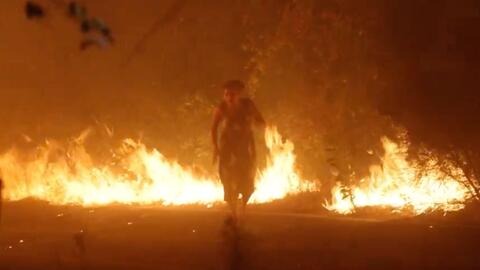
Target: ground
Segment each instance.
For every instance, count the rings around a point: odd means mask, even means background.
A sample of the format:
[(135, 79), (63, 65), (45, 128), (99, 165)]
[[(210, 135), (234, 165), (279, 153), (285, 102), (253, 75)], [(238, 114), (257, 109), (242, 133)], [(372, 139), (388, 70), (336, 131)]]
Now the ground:
[(382, 219), (337, 216), (324, 213), (298, 213), (273, 206), (269, 207), (253, 207), (237, 231), (224, 222), (226, 214), (221, 205), (208, 209), (200, 206), (180, 207), (111, 206), (92, 208), (69, 206), (51, 206), (44, 202), (25, 201), (5, 204), (0, 234), (0, 270), (43, 269), (252, 269), (453, 269), (480, 269), (480, 257), (477, 252), (480, 241), (480, 226), (467, 222), (448, 222), (442, 217), (424, 217), (408, 218), (396, 216)]

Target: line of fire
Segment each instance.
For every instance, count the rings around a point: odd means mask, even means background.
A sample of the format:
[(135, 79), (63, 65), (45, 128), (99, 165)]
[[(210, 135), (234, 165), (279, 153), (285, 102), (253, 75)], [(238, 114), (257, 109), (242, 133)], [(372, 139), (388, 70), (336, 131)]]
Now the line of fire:
[(474, 0), (390, 0), (209, 0), (11, 0), (0, 3), (0, 112), (0, 266), (0, 270), (35, 269), (367, 269), (480, 269), (477, 248), (480, 238), (480, 4)]

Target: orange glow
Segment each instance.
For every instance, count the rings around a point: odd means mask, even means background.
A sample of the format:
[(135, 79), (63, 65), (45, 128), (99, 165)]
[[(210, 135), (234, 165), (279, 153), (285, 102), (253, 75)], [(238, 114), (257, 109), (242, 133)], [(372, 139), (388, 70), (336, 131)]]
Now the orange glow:
[[(65, 146), (55, 142), (49, 142), (30, 153), (22, 153), (14, 149), (0, 156), (0, 168), (6, 183), (6, 199), (11, 200), (19, 200), (30, 197), (48, 201), (55, 204), (102, 205), (114, 203), (178, 205), (187, 204), (200, 204), (209, 205), (223, 200), (223, 190), (219, 181), (208, 177), (195, 175), (192, 171), (165, 157), (157, 149), (149, 149), (143, 144), (127, 138), (111, 158), (117, 163), (106, 166), (95, 166), (82, 141), (89, 135), (85, 133)], [(259, 203), (267, 202), (293, 194), (314, 189), (313, 185), (300, 179), (295, 170), (295, 159), (293, 144), (289, 141), (283, 141), (276, 128), (268, 128), (265, 137), (271, 156), (265, 169), (260, 172), (256, 185), (257, 189), (252, 198), (252, 202)]]
[[(5, 196), (7, 200), (13, 201), (31, 197), (55, 204), (71, 204), (89, 206), (117, 203), (128, 204), (144, 204), (179, 205), (192, 204), (210, 205), (223, 201), (223, 190), (218, 179), (214, 177), (196, 175), (192, 170), (166, 158), (156, 149), (149, 149), (142, 143), (129, 139), (125, 139), (119, 149), (114, 150), (110, 165), (96, 166), (82, 143), (89, 134), (85, 133), (65, 145), (49, 140), (42, 146), (27, 154), (14, 148), (0, 156), (0, 169), (6, 182)], [(406, 145), (398, 145), (384, 137), (383, 142), (385, 150), (381, 165), (371, 166), (369, 176), (355, 183), (360, 183), (351, 187), (352, 198), (346, 196), (342, 191), (345, 187), (339, 184), (332, 189), (332, 199), (324, 205), (328, 210), (343, 214), (353, 213), (356, 207), (374, 206), (391, 208), (395, 211), (418, 214), (437, 209), (448, 211), (460, 210), (470, 196), (467, 188), (458, 181), (447, 177), (438, 171), (428, 171), (417, 179), (418, 169), (406, 160)], [(293, 143), (283, 139), (274, 126), (266, 129), (265, 140), (270, 153), (266, 168), (258, 172), (255, 191), (250, 203), (264, 203), (283, 198), (292, 194), (319, 190), (319, 185), (301, 178), (296, 169), (296, 160)]]
[(458, 181), (448, 177), (437, 170), (429, 170), (420, 175), (418, 170), (406, 160), (407, 144), (400, 146), (386, 138), (382, 138), (382, 142), (384, 147), (385, 153), (382, 160), (382, 165), (370, 166), (370, 176), (360, 180), (358, 185), (350, 187), (352, 197), (345, 196), (343, 191), (345, 187), (338, 183), (332, 190), (332, 201), (325, 204), (326, 209), (343, 214), (353, 213), (356, 207), (364, 207), (368, 206), (387, 207), (406, 212), (410, 211), (414, 214), (420, 214), (432, 210), (455, 211), (464, 208), (464, 203), (470, 196), (467, 188)]

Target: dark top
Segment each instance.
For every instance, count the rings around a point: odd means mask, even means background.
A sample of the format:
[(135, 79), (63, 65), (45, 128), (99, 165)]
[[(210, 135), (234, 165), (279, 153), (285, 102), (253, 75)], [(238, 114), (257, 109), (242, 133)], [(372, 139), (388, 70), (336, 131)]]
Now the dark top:
[(255, 106), (253, 102), (250, 98), (241, 98), (239, 101), (239, 105), (233, 108), (228, 107), (225, 101), (222, 101), (219, 106), (219, 108), (224, 116), (224, 126), (222, 130), (222, 136), (228, 134), (237, 135), (233, 137), (243, 137), (243, 135), (248, 135), (249, 137), (252, 133), (252, 124), (254, 120), (256, 112)]
[(256, 118), (261, 118), (253, 102), (250, 98), (241, 98), (238, 105), (230, 109), (224, 100), (220, 103), (219, 108), (224, 116), (223, 127), (221, 131), (220, 142), (220, 149), (226, 150), (234, 148), (240, 150), (249, 148), (250, 152), (254, 152), (254, 138), (252, 129), (253, 123)]

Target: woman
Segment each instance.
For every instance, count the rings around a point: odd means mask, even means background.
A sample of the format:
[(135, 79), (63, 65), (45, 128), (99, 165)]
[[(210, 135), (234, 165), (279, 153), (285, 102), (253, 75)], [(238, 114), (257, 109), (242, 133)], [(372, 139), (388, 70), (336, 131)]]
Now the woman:
[[(265, 121), (250, 98), (242, 97), (245, 87), (244, 82), (237, 80), (226, 81), (223, 87), (224, 91), (222, 101), (215, 110), (211, 132), (214, 149), (214, 162), (219, 159), (219, 175), (224, 188), (224, 198), (231, 208), (233, 217), (237, 218), (237, 206), (240, 198), (242, 210), (244, 210), (247, 203), (254, 190), (254, 184), (256, 169), (256, 155), (254, 138), (252, 128), (254, 123), (265, 127)], [(220, 133), (220, 139), (218, 139), (218, 129), (221, 123), (223, 127)]]

